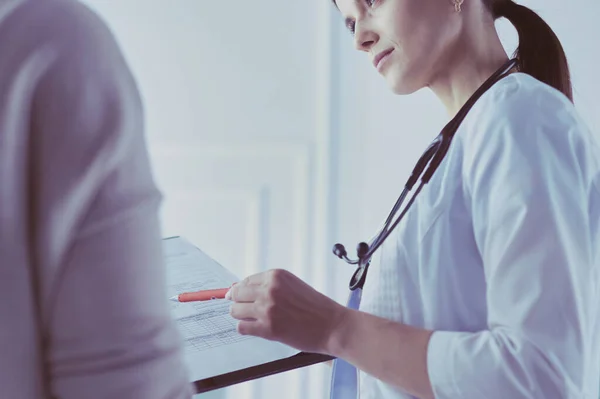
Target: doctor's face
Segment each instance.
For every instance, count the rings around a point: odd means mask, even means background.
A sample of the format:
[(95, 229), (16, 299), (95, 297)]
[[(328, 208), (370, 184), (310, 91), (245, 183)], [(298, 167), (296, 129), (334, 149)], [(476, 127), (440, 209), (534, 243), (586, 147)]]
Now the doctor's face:
[(396, 94), (408, 94), (427, 86), (443, 68), (458, 40), (459, 28), (459, 16), (455, 11), (453, 1), (449, 0), (335, 0), (347, 27), (353, 36), (356, 49), (367, 53), (375, 68), (387, 81)]

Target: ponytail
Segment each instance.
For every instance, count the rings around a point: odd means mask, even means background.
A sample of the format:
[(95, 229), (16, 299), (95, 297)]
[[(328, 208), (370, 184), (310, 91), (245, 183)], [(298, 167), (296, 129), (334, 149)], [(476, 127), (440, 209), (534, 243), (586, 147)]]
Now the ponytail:
[(573, 101), (572, 87), (567, 59), (560, 41), (552, 30), (539, 15), (530, 9), (515, 3), (511, 0), (487, 0), (490, 9), (495, 19), (505, 17), (513, 24), (517, 31), (519, 39), (519, 44), (514, 56), (519, 62), (519, 71), (528, 74), (560, 91)]

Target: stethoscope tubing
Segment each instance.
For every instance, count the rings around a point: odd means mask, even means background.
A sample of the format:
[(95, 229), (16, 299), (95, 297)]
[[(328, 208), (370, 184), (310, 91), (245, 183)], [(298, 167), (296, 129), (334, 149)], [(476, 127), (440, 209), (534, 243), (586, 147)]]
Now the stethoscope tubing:
[[(335, 244), (332, 251), (336, 256), (350, 264), (358, 266), (352, 277), (349, 285), (351, 290), (362, 288), (366, 279), (367, 270), (374, 254), (395, 229), (411, 207), (419, 194), (432, 177), (445, 157), (455, 133), (475, 102), (491, 87), (497, 82), (509, 74), (512, 69), (518, 65), (518, 59), (511, 59), (486, 80), (461, 108), (457, 114), (442, 130), (420, 157), (412, 171), (401, 193), (389, 214), (382, 228), (368, 244), (364, 242), (359, 243), (357, 247), (357, 259), (349, 259), (343, 244)], [(405, 207), (394, 221), (394, 217), (401, 207), (407, 196), (420, 178), (420, 183)]]

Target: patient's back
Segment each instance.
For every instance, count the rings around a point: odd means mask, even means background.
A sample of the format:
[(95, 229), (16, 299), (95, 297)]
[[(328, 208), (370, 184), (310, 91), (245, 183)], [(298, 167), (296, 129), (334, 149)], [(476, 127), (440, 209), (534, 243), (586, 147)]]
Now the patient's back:
[(110, 32), (96, 15), (75, 0), (0, 0), (0, 386), (2, 398), (34, 399), (47, 398), (182, 398), (190, 396), (187, 374), (181, 358), (179, 338), (170, 316), (165, 293), (159, 224), (156, 216), (161, 199), (150, 172), (143, 132), (143, 116), (137, 89), (127, 66)]

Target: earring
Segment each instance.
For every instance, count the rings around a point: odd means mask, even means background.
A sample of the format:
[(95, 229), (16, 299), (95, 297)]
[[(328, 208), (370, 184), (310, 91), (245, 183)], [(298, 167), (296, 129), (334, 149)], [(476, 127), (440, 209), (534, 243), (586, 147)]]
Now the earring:
[(459, 13), (461, 12), (461, 7), (464, 1), (465, 0), (452, 0), (454, 1), (455, 11)]

